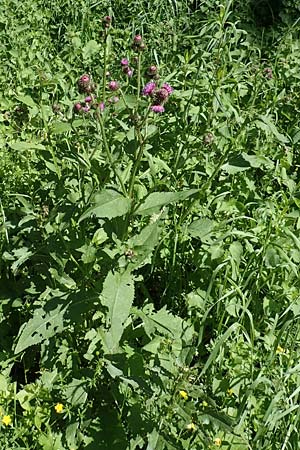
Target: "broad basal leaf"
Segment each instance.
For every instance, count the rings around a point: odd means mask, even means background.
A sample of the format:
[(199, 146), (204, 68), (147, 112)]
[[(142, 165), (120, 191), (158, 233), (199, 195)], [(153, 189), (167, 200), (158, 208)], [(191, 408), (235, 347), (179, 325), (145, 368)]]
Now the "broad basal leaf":
[(124, 329), (124, 324), (129, 315), (130, 309), (132, 305), (134, 297), (134, 284), (133, 277), (127, 272), (121, 274), (117, 272), (113, 273), (109, 272), (104, 282), (103, 289), (101, 296), (102, 304), (107, 307), (108, 311), (107, 316), (107, 320), (110, 327), (108, 332), (104, 336), (105, 344), (108, 351), (112, 351), (117, 348)]
[(116, 217), (125, 215), (129, 211), (130, 207), (130, 200), (119, 193), (115, 191), (111, 190), (104, 190), (100, 193), (95, 195), (94, 200), (94, 205), (92, 206), (80, 217), (79, 222), (93, 215), (97, 217), (105, 218), (105, 217), (110, 219)]
[(185, 199), (198, 192), (198, 189), (189, 189), (189, 190), (178, 192), (155, 192), (149, 195), (144, 202), (135, 212), (135, 214), (146, 216), (144, 215), (150, 215), (159, 211), (160, 208), (171, 203), (181, 201)]

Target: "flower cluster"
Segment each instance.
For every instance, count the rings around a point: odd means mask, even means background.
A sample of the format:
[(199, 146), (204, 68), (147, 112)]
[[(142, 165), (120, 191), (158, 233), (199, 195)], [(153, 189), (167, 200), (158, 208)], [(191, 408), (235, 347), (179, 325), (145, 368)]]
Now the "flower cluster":
[(78, 81), (78, 88), (80, 92), (89, 94), (93, 93), (96, 89), (96, 86), (91, 79), (89, 75), (85, 74), (81, 76)]
[(272, 79), (273, 77), (273, 73), (272, 69), (268, 67), (269, 68), (265, 68), (264, 71), (265, 75), (267, 79)]
[(103, 22), (104, 29), (105, 28), (109, 28), (111, 25), (111, 16), (105, 16), (103, 19), (102, 23)]
[[(105, 109), (105, 105), (103, 101), (99, 103), (95, 97), (92, 93), (96, 88), (96, 85), (92, 82), (90, 77), (86, 74), (81, 76), (77, 83), (80, 92), (90, 93), (84, 99), (83, 101), (76, 102), (73, 107), (75, 113), (88, 113), (91, 109), (95, 110), (99, 109), (102, 113)], [(120, 87), (119, 83), (115, 80), (111, 80), (107, 85), (108, 89), (112, 92), (116, 92)], [(119, 102), (119, 97), (114, 96), (108, 99), (108, 103), (113, 104)]]
[(120, 61), (123, 73), (129, 77), (129, 78), (132, 77), (133, 73), (133, 69), (129, 66), (129, 62), (127, 58), (122, 58), (121, 61)]
[(168, 83), (164, 83), (159, 89), (155, 81), (149, 81), (144, 87), (142, 91), (142, 96), (147, 96), (152, 98), (152, 104), (150, 108), (153, 112), (157, 113), (161, 113), (165, 111), (164, 105), (168, 100), (174, 89)]
[(132, 46), (133, 50), (138, 51), (136, 52), (144, 51), (146, 48), (146, 46), (141, 35), (136, 35), (133, 40), (133, 42)]

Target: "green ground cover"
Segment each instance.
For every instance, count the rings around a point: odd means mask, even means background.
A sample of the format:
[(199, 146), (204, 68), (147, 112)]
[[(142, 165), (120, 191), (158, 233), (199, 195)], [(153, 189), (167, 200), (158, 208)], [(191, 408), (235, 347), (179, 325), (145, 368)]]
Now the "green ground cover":
[(299, 187), (300, 103), (300, 9), (296, 2), (211, 1), (142, 0), (118, 1), (53, 0), (50, 5), (42, 0), (4, 0), (0, 21), (0, 144), (0, 446), (6, 450), (201, 450), (222, 448), (228, 450), (299, 450), (300, 334), (300, 191)]

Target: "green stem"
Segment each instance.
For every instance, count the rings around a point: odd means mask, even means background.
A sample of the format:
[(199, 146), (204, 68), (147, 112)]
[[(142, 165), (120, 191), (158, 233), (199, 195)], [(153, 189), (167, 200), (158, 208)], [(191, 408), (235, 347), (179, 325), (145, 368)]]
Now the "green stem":
[(116, 167), (106, 138), (106, 135), (103, 120), (100, 111), (97, 110), (97, 117), (98, 119), (96, 123), (99, 124), (103, 141), (104, 146), (106, 153), (108, 159), (115, 175), (119, 182), (121, 187), (121, 189), (124, 195), (127, 196), (127, 193), (122, 179)]
[(108, 32), (106, 28), (104, 31), (104, 53), (103, 70), (103, 74), (102, 81), (103, 79), (102, 88), (102, 101), (105, 102), (106, 92), (106, 82), (107, 64), (107, 42)]
[(137, 75), (137, 107), (138, 109), (138, 104), (140, 96), (141, 84), (141, 54), (140, 52), (138, 56)]
[(143, 154), (145, 141), (142, 136), (139, 128), (136, 128), (136, 131), (138, 138), (140, 146), (135, 163), (134, 164), (133, 170), (131, 176), (128, 193), (129, 198), (133, 197), (132, 196), (134, 186), (135, 178), (137, 171), (140, 165)]

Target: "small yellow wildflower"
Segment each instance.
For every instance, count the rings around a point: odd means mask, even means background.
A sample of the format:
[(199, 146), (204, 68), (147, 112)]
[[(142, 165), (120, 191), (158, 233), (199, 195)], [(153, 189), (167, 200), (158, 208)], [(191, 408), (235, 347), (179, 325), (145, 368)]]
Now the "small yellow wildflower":
[(204, 400), (202, 403), (203, 408), (204, 407), (207, 407), (208, 405), (208, 403)]
[(196, 425), (192, 422), (187, 425), (187, 429), (191, 431), (195, 431), (196, 429)]
[(6, 426), (10, 425), (12, 423), (12, 419), (11, 419), (10, 415), (4, 415), (2, 419), (2, 423)]
[(180, 389), (179, 394), (184, 400), (187, 400), (188, 396), (187, 392), (183, 390), (181, 390)]
[(233, 390), (232, 389), (228, 389), (227, 392), (228, 396), (232, 396), (233, 394)]
[(57, 403), (54, 408), (55, 408), (55, 410), (58, 414), (62, 413), (64, 408), (63, 404), (59, 403)]
[(214, 444), (219, 447), (222, 445), (222, 440), (221, 439), (217, 437), (216, 439), (215, 437)]
[(285, 353), (285, 349), (279, 345), (278, 346), (276, 350), (276, 354), (280, 354)]

